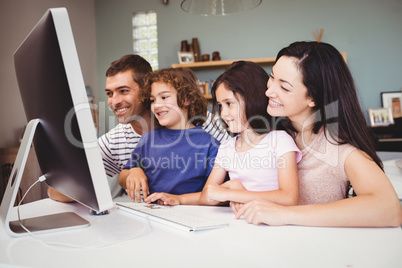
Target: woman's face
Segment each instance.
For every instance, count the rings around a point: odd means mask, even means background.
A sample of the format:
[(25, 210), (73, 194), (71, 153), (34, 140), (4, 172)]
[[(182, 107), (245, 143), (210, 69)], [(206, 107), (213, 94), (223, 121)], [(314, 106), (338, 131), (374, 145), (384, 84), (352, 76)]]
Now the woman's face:
[(269, 97), (269, 103), (266, 111), (272, 116), (286, 116), (292, 121), (302, 123), (314, 112), (313, 108), (315, 104), (311, 97), (307, 97), (307, 90), (302, 81), (302, 76), (295, 63), (297, 59), (293, 57), (283, 56), (282, 55), (273, 67), (267, 85), (266, 97)]

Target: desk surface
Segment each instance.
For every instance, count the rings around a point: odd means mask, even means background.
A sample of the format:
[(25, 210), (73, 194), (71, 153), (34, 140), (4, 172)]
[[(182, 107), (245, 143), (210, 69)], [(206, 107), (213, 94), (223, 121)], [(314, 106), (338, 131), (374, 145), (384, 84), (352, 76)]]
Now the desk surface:
[(384, 171), (390, 180), (400, 200), (402, 201), (402, 169), (397, 166), (395, 162), (399, 160), (397, 159), (393, 160), (383, 161), (384, 167)]
[(236, 220), (229, 207), (179, 206), (172, 208), (219, 219), (229, 222), (229, 227), (219, 229), (189, 233), (153, 222), (148, 222), (142, 218), (114, 208), (108, 216), (90, 216), (86, 208), (76, 203), (70, 204), (60, 203), (46, 199), (23, 205), (20, 210), (22, 218), (64, 211), (74, 211), (91, 222), (90, 228), (39, 235), (40, 238), (49, 242), (69, 243), (77, 246), (94, 248), (73, 248), (47, 245), (30, 236), (14, 238), (7, 234), (3, 225), (0, 231), (0, 268), (4, 264), (26, 267), (131, 267), (138, 265), (142, 267), (308, 267), (360, 267), (364, 268), (377, 267), (402, 267), (402, 228), (323, 228), (292, 226), (273, 227), (264, 225), (256, 226), (248, 224), (243, 220)]

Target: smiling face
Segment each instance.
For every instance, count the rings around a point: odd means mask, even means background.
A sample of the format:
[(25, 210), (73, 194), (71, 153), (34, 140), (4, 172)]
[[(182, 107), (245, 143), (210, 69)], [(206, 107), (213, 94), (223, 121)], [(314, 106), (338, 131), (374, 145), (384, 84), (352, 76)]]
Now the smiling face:
[(292, 57), (282, 56), (279, 59), (273, 67), (272, 72), (268, 81), (267, 86), (266, 96), (269, 97), (269, 103), (266, 111), (272, 116), (286, 116), (292, 121), (298, 123), (302, 123), (314, 112), (313, 108), (315, 105), (313, 99), (307, 96), (307, 89), (303, 83), (302, 76), (297, 68), (296, 61), (297, 59)]
[(131, 69), (126, 71), (117, 73), (116, 75), (107, 77), (106, 82), (106, 87), (105, 91), (108, 97), (108, 104), (110, 108), (114, 113), (119, 123), (125, 124), (137, 119), (133, 118), (136, 116), (144, 117), (149, 116), (147, 111), (144, 106), (140, 101), (139, 93), (140, 91), (139, 85), (133, 80)]
[(245, 104), (242, 98), (237, 99), (232, 91), (226, 88), (223, 83), (218, 86), (216, 90), (216, 99), (220, 110), (220, 114), (222, 118), (228, 126), (230, 131), (233, 133), (240, 133), (247, 129), (248, 127), (247, 121), (245, 117)]
[(160, 125), (164, 126), (169, 129), (183, 129), (188, 128), (188, 109), (184, 109), (179, 107), (177, 101), (177, 91), (170, 85), (163, 83), (158, 82), (154, 82), (151, 86), (151, 95), (150, 99), (151, 103), (151, 109), (155, 116), (159, 120)]

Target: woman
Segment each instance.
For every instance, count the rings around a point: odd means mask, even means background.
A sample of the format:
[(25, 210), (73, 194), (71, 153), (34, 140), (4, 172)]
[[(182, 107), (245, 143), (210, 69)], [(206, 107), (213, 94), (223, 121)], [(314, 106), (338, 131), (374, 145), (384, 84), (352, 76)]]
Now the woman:
[[(353, 79), (347, 66), (339, 52), (329, 44), (314, 42), (297, 42), (279, 51), (268, 82), (266, 94), (269, 98), (267, 110), (271, 116), (287, 118), (278, 123), (293, 137), (304, 156), (298, 165), (300, 192), (299, 206), (283, 206), (265, 201), (258, 200), (234, 207), (237, 218), (244, 216), (247, 221), (254, 224), (265, 223), (271, 225), (289, 224), (315, 226), (399, 226), (402, 221), (402, 211), (400, 203), (392, 185), (382, 169), (382, 163), (377, 155), (362, 112), (360, 108)], [(346, 199), (348, 184), (352, 185), (357, 196)]]

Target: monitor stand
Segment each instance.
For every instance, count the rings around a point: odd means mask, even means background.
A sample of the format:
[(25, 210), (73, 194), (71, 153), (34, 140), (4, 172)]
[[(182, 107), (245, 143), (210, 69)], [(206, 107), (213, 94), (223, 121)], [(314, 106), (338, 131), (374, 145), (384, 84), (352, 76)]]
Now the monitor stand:
[(33, 119), (28, 124), (24, 133), (23, 137), (7, 186), (0, 208), (0, 214), (1, 220), (4, 224), (6, 231), (13, 236), (21, 236), (29, 234), (21, 225), (21, 223), (31, 232), (37, 234), (42, 233), (87, 227), (91, 223), (72, 212), (68, 212), (42, 216), (31, 218), (12, 221), (10, 220), (13, 213), (16, 198), (21, 182), (29, 152), (32, 144), (36, 129), (41, 120), (37, 119)]

